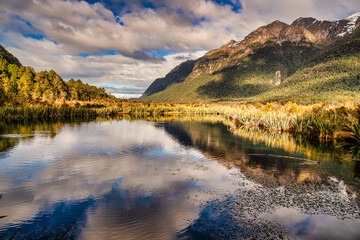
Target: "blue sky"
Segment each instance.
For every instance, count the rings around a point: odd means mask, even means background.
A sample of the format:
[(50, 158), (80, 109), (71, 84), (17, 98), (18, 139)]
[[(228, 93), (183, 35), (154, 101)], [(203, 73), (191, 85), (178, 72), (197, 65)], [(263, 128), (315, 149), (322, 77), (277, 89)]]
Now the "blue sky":
[(205, 52), (223, 45), (231, 39), (241, 40), (254, 29), (276, 20), (290, 23), (297, 18), (310, 16), (319, 19), (342, 19), (360, 10), (360, 0), (304, 0), (300, 1), (290, 0), (89, 0), (85, 1), (71, 0), (0, 0), (0, 44), (16, 55), (23, 64), (33, 66), (36, 71), (55, 69), (65, 80), (72, 78), (80, 78), (85, 82), (105, 87), (118, 96), (132, 97), (140, 95), (156, 78), (163, 76), (182, 61), (201, 57)]
[[(132, 5), (135, 5), (140, 8), (152, 8), (150, 9), (166, 8), (167, 6), (166, 1), (160, 1), (144, 0), (136, 1), (138, 0), (133, 1), (125, 0), (87, 0), (86, 2), (93, 4), (97, 2), (99, 2), (103, 4), (103, 5), (114, 13), (114, 15), (122, 15), (123, 13), (127, 13), (131, 12)], [(240, 0), (208, 0), (220, 6), (224, 6), (226, 5), (231, 6), (231, 9), (235, 12), (239, 12), (242, 8), (242, 6)], [(180, 6), (179, 9), (181, 8)]]

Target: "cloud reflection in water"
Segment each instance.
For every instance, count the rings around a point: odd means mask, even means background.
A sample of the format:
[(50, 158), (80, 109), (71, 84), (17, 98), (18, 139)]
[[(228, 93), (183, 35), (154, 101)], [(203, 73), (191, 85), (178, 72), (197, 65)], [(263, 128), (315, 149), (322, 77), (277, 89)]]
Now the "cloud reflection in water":
[[(80, 235), (85, 239), (111, 239), (121, 235), (122, 239), (144, 237), (168, 238), (187, 225), (189, 220), (197, 217), (200, 201), (190, 201), (192, 195), (196, 195), (197, 199), (205, 199), (214, 198), (214, 194), (205, 193), (209, 190), (223, 192), (231, 186), (232, 177), (226, 168), (205, 157), (196, 149), (183, 146), (167, 135), (163, 128), (155, 127), (155, 123), (122, 121), (118, 122), (87, 123), (74, 127), (67, 125), (52, 139), (42, 135), (35, 135), (31, 142), (20, 143), (10, 154), (1, 160), (3, 166), (0, 177), (0, 191), (5, 194), (0, 203), (2, 212), (8, 213), (9, 217), (1, 221), (3, 232), (11, 226), (15, 226), (30, 218), (34, 223), (41, 222), (45, 215), (51, 215), (52, 221), (70, 225), (72, 217), (79, 220), (72, 212), (79, 212), (73, 208), (89, 208), (81, 220), (83, 224)], [(56, 212), (60, 203), (67, 206), (62, 214)], [(96, 205), (91, 210), (89, 205)], [(69, 222), (62, 222), (65, 217)]]
[[(141, 121), (111, 121), (83, 123), (78, 125), (66, 124), (52, 137), (35, 131), (32, 138), (20, 142), (0, 158), (0, 190), (4, 195), (0, 202), (1, 214), (10, 214), (7, 218), (1, 219), (0, 237), (9, 237), (29, 217), (29, 222), (21, 231), (22, 235), (32, 234), (41, 229), (56, 234), (60, 226), (66, 227), (76, 220), (74, 232), (80, 239), (133, 239), (212, 238), (243, 237), (247, 234), (263, 236), (265, 229), (273, 237), (296, 235), (307, 238), (323, 237), (342, 229), (353, 229), (347, 231), (349, 238), (359, 236), (359, 216), (359, 207), (347, 196), (342, 196), (339, 182), (327, 182), (326, 178), (317, 177), (315, 182), (308, 176), (304, 180), (293, 184), (292, 179), (298, 180), (305, 173), (320, 176), (303, 165), (298, 153), (291, 154), (260, 144), (255, 144), (230, 134), (223, 125), (199, 123), (169, 122), (163, 124)], [(296, 156), (295, 160), (272, 157), (268, 153)], [(327, 232), (322, 231), (326, 225), (341, 226), (339, 230), (335, 227)], [(275, 186), (263, 184), (275, 180)], [(351, 218), (346, 223), (341, 217)], [(267, 158), (261, 158), (262, 154), (267, 154)], [(248, 153), (262, 153), (254, 156)], [(281, 172), (275, 168), (281, 165)]]

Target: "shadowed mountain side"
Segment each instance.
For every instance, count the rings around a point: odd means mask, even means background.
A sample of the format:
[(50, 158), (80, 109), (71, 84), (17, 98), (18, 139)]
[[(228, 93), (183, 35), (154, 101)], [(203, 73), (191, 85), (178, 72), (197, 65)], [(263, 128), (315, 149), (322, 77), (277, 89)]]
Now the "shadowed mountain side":
[(18, 67), (22, 66), (22, 65), (18, 59), (4, 48), (1, 44), (0, 47), (0, 59), (5, 59), (8, 63), (17, 65)]
[(168, 134), (169, 136), (177, 141), (181, 144), (186, 147), (193, 146), (193, 144), (191, 138), (184, 129), (180, 127), (173, 124), (169, 124), (165, 123), (167, 124), (159, 124), (155, 125), (157, 126), (164, 129)]
[(179, 83), (184, 81), (192, 71), (196, 62), (196, 60), (189, 60), (185, 62), (184, 62), (177, 66), (169, 73), (163, 78), (159, 78), (154, 81), (143, 94), (142, 97), (148, 96), (153, 94), (164, 90), (171, 85), (175, 83)]

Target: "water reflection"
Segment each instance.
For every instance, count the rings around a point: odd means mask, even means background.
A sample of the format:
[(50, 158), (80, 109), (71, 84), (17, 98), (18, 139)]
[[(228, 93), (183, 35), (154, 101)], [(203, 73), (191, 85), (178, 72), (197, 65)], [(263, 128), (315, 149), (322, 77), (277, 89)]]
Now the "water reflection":
[[(354, 155), (340, 145), (336, 145), (335, 142), (320, 142), (312, 139), (308, 139), (300, 137), (295, 138), (286, 133), (281, 134), (253, 129), (248, 129), (244, 128), (236, 129), (229, 122), (227, 127), (222, 124), (192, 122), (184, 121), (177, 121), (176, 123), (172, 123), (165, 127), (170, 134), (181, 142), (186, 138), (192, 140), (186, 140), (200, 150), (206, 155), (225, 165), (236, 165), (245, 173), (252, 172), (252, 176), (258, 175), (272, 177), (274, 186), (292, 182), (296, 182), (311, 181), (318, 182), (323, 178), (329, 176), (334, 176), (345, 181), (355, 190), (360, 189), (359, 168), (359, 162)], [(181, 129), (182, 133), (175, 129)]]
[[(242, 130), (232, 135), (228, 126), (216, 122), (222, 121), (216, 117), (210, 122), (200, 122), (195, 119), (152, 119), (142, 122), (127, 116), (125, 120), (90, 119), (84, 122), (70, 121), (15, 123), (0, 123), (0, 130), (2, 151), (0, 155), (0, 192), (4, 194), (0, 202), (0, 215), (9, 214), (6, 218), (0, 219), (0, 238), (8, 238), (28, 219), (18, 236), (24, 239), (34, 238), (41, 239), (54, 238), (74, 221), (75, 225), (70, 232), (70, 238), (89, 239), (199, 239), (264, 238), (299, 237), (319, 239), (324, 237), (336, 239), (336, 232), (346, 231), (347, 238), (360, 237), (359, 204), (345, 185), (357, 186), (357, 164), (349, 160), (339, 161), (341, 155), (336, 147), (319, 151), (287, 136), (267, 135)], [(325, 224), (338, 227), (323, 231)]]
[(65, 124), (58, 130), (57, 135), (50, 139), (48, 134), (33, 132), (31, 141), (19, 142), (15, 149), (1, 159), (0, 191), (5, 194), (1, 202), (1, 211), (10, 215), (1, 221), (2, 237), (10, 236), (23, 221), (30, 219), (28, 226), (21, 230), (22, 234), (27, 237), (39, 226), (48, 232), (58, 226), (69, 224), (75, 219), (79, 230), (75, 233), (85, 239), (106, 239), (117, 238), (121, 235), (121, 239), (146, 238), (171, 238), (178, 230), (187, 225), (189, 219), (196, 218), (198, 206), (191, 203), (192, 193), (200, 199), (204, 195), (213, 195), (206, 191), (219, 189), (221, 193), (224, 185), (230, 184), (230, 174), (227, 169), (206, 158), (194, 148), (186, 148), (170, 138), (164, 130), (156, 127), (154, 122), (114, 122), (84, 123), (80, 125)]
[[(356, 199), (348, 196), (354, 194), (353, 189), (358, 190), (359, 182), (357, 171), (358, 161), (353, 161), (351, 155), (332, 143), (321, 143), (317, 146), (305, 139), (295, 139), (285, 134), (266, 133), (245, 129), (232, 130), (232, 135), (223, 125), (188, 123), (183, 121), (170, 124), (167, 130), (176, 138), (178, 131), (172, 131), (178, 128), (183, 129), (192, 143), (206, 155), (229, 167), (233, 165), (237, 166), (245, 177), (258, 185), (249, 189), (238, 189), (220, 201), (211, 201), (201, 213), (199, 218), (178, 236), (189, 238), (215, 239), (219, 237), (224, 239), (233, 238), (272, 238), (276, 236), (289, 237), (295, 234), (298, 238), (315, 239), (338, 239), (341, 233), (347, 232), (341, 238), (355, 239), (359, 237), (359, 203)], [(287, 215), (289, 211), (298, 221), (288, 221)], [(324, 231), (325, 223), (332, 226), (340, 226)], [(343, 219), (351, 219), (345, 224)], [(305, 227), (308, 223), (312, 227)]]

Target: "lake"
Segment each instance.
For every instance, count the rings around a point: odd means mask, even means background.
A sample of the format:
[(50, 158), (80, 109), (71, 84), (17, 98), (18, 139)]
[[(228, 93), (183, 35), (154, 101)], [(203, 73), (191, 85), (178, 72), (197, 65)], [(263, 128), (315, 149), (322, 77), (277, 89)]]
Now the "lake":
[(234, 129), (231, 124), (216, 118), (202, 119), (183, 117), (142, 119), (136, 117), (124, 116), (114, 119), (78, 119), (0, 122), (0, 217), (0, 239), (9, 239), (15, 234), (18, 239), (244, 239), (360, 239), (360, 208), (359, 199), (356, 195), (360, 185), (360, 163), (354, 154), (331, 142), (318, 142), (289, 136), (246, 129)]

